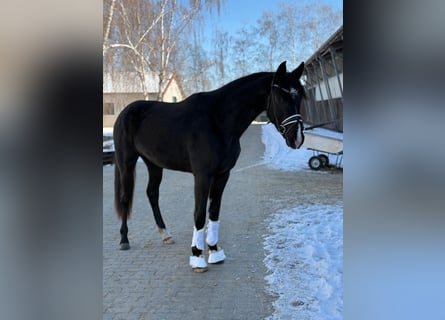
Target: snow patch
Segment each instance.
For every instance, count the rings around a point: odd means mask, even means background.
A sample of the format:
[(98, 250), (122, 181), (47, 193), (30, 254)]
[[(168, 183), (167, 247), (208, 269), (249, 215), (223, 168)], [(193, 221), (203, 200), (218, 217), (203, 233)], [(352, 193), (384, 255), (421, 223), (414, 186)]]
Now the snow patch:
[(278, 299), (273, 303), (274, 313), (268, 320), (281, 319), (309, 319), (314, 320), (331, 319), (335, 320), (342, 319), (343, 300), (342, 296), (343, 228), (343, 213), (342, 204), (330, 205), (322, 205), (302, 206), (277, 212), (269, 219), (269, 235), (265, 236), (263, 244), (267, 254), (264, 262), (270, 273), (265, 278), (268, 285), (268, 291)]
[[(314, 154), (314, 152), (305, 148), (304, 145), (299, 149), (292, 149), (287, 146), (283, 138), (272, 123), (270, 123), (262, 126), (262, 141), (265, 146), (265, 152), (263, 158), (264, 162), (272, 169), (290, 171), (311, 170), (308, 165), (308, 161)], [(309, 132), (328, 137), (339, 139), (343, 140), (343, 134), (341, 133), (321, 128), (315, 128)], [(337, 159), (335, 155), (328, 155), (329, 161), (331, 163), (336, 163)]]

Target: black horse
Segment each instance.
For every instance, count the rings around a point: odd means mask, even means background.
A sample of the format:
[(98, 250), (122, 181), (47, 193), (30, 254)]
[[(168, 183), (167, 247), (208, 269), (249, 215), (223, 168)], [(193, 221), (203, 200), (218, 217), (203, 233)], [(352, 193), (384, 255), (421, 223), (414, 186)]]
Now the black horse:
[(265, 109), (268, 117), (285, 139), (288, 146), (295, 149), (300, 147), (304, 140), (302, 119), (300, 113), (300, 103), (304, 94), (304, 89), (299, 80), (303, 72), (304, 62), (292, 72), (286, 72), (286, 62), (282, 62), (275, 72), (262, 72), (249, 75), (236, 80), (214, 91), (197, 93), (178, 103), (169, 103), (154, 101), (136, 101), (127, 106), (119, 115), (114, 126), (115, 156), (115, 205), (118, 216), (122, 221), (120, 247), (123, 251), (129, 249), (127, 221), (130, 215), (134, 188), (134, 171), (137, 160), (140, 156), (148, 167), (149, 175), (147, 194), (158, 229), (165, 243), (173, 243), (173, 239), (167, 231), (158, 205), (159, 189), (162, 178), (163, 168), (188, 172), (194, 175), (194, 190), (195, 198), (194, 219), (195, 223), (192, 241), (192, 254), (190, 264), (194, 271), (201, 272), (207, 270), (207, 264), (202, 254), (204, 247), (204, 229), (206, 218), (207, 201), (210, 200), (208, 225), (206, 241), (209, 248), (208, 263), (221, 263), (225, 258), (224, 251), (217, 247), (221, 198), (231, 170), (235, 165), (241, 150), (239, 141), (241, 136), (251, 123)]

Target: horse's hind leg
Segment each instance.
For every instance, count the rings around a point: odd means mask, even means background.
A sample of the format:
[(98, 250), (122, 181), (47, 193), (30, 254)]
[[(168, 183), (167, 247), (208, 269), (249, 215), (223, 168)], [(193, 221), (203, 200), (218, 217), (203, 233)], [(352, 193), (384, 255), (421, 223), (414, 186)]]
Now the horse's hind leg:
[(229, 177), (230, 172), (228, 171), (220, 175), (215, 176), (212, 182), (210, 190), (210, 195), (209, 220), (207, 228), (207, 234), (206, 241), (209, 248), (209, 254), (208, 263), (212, 263), (215, 264), (224, 262), (225, 256), (223, 249), (218, 250), (217, 243), (219, 239), (219, 216), (221, 204), (222, 195), (227, 182)]
[(194, 272), (202, 272), (207, 271), (207, 265), (203, 256), (202, 257), (202, 252), (204, 249), (204, 230), (206, 215), (206, 210), (211, 180), (210, 176), (203, 174), (195, 174), (195, 184), (194, 188), (195, 192), (195, 205), (194, 218), (195, 224), (193, 232), (192, 243), (192, 255), (190, 258), (190, 264)]
[(149, 180), (146, 192), (151, 206), (157, 227), (158, 231), (161, 235), (164, 244), (173, 244), (174, 242), (173, 238), (168, 232), (164, 223), (159, 206), (159, 190), (160, 184), (162, 180), (163, 169), (146, 160), (144, 161), (147, 165), (149, 173)]

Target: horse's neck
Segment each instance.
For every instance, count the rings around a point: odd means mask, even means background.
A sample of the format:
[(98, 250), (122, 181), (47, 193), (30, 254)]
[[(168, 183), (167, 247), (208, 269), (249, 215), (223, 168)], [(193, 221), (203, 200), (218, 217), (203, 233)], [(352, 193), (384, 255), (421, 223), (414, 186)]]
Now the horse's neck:
[[(224, 114), (222, 118), (223, 124), (225, 131), (234, 135), (239, 138), (245, 131), (251, 123), (260, 113), (266, 109), (267, 100), (270, 90), (270, 84), (272, 80), (272, 74), (267, 74), (255, 80), (250, 84), (244, 86), (240, 86), (238, 93), (238, 99), (234, 99), (239, 103), (224, 104), (222, 108)], [(228, 98), (233, 101), (232, 97)]]

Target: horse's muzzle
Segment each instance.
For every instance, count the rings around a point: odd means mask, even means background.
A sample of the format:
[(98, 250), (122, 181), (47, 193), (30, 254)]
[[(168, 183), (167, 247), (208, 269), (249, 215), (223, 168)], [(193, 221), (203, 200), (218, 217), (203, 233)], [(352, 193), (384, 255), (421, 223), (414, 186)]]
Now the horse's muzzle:
[(286, 143), (290, 148), (294, 149), (298, 149), (303, 145), (304, 141), (304, 135), (302, 126), (298, 125), (298, 127), (295, 134), (291, 135), (285, 137)]

